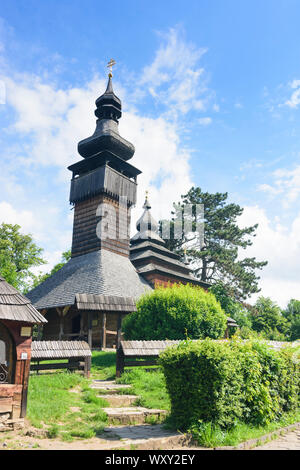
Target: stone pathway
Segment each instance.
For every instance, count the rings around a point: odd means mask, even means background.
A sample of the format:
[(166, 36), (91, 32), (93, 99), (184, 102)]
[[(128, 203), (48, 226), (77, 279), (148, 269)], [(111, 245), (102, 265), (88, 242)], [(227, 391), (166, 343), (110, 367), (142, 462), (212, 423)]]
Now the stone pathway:
[(296, 430), (292, 431), (291, 431), (277, 439), (257, 447), (253, 450), (300, 450), (300, 426), (298, 426)]
[(153, 424), (153, 422), (159, 422), (166, 416), (166, 410), (154, 409), (150, 409), (134, 405), (135, 401), (140, 397), (132, 395), (126, 395), (121, 393), (132, 387), (129, 385), (118, 384), (114, 381), (106, 381), (94, 380), (91, 385), (91, 388), (99, 390), (99, 396), (107, 400), (111, 406), (104, 409), (104, 410), (108, 417), (108, 422), (111, 424), (121, 424), (125, 425), (136, 424)]
[(166, 416), (166, 410), (154, 409), (150, 409), (134, 405), (136, 400), (140, 397), (122, 393), (126, 391), (130, 393), (131, 385), (126, 385), (118, 384), (114, 381), (108, 381), (94, 380), (91, 385), (91, 388), (99, 390), (99, 396), (109, 401), (110, 407), (102, 408), (108, 416), (108, 420), (109, 426), (104, 429), (105, 436), (109, 442), (109, 448), (116, 446), (123, 448), (133, 447), (139, 449), (170, 449), (175, 446), (179, 446), (186, 441), (185, 436), (177, 432), (165, 430), (159, 422)]

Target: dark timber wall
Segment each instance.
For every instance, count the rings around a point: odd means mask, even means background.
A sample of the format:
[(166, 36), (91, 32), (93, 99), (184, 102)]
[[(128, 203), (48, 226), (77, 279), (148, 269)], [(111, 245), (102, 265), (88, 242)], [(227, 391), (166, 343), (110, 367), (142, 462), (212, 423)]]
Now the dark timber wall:
[(129, 238), (130, 216), (130, 207), (124, 206), (114, 199), (101, 194), (91, 199), (76, 203), (74, 211), (74, 219), (72, 249), (72, 257), (78, 256), (98, 250), (102, 248), (115, 252), (124, 256), (129, 256)]

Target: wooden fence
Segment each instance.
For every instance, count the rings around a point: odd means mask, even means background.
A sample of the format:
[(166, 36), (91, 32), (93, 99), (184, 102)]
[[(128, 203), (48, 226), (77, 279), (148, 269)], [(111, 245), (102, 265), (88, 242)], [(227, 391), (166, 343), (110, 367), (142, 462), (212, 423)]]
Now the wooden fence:
[[(79, 370), (88, 378), (90, 374), (91, 362), (91, 351), (89, 345), (84, 341), (32, 341), (31, 360), (30, 370), (38, 372), (41, 370), (55, 370), (66, 369), (72, 371)], [(67, 360), (67, 362), (60, 362), (63, 360)]]

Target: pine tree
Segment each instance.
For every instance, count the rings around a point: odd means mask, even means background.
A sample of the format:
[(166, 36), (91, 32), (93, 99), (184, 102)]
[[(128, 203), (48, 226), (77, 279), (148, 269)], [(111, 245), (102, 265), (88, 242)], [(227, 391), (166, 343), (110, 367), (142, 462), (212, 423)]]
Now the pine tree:
[[(241, 259), (241, 251), (252, 245), (258, 225), (242, 228), (238, 227), (238, 218), (243, 214), (243, 208), (236, 204), (227, 202), (228, 193), (219, 193), (211, 194), (207, 192), (202, 192), (199, 187), (192, 187), (187, 194), (181, 196), (181, 200), (178, 204), (174, 204), (175, 210), (172, 214), (170, 238), (165, 240), (168, 248), (182, 255), (185, 247), (187, 258), (194, 270), (195, 276), (205, 282), (212, 283), (221, 282), (236, 299), (240, 300), (245, 299), (252, 294), (260, 291), (258, 284), (259, 278), (255, 270), (260, 270), (266, 265), (268, 261), (258, 261), (254, 258), (246, 257)], [(174, 231), (179, 218), (183, 216), (183, 208), (188, 204), (193, 206), (191, 221), (193, 229), (192, 236), (185, 234), (183, 229), (180, 238), (174, 238)], [(196, 208), (201, 203), (204, 207), (204, 237), (202, 243), (196, 228), (199, 223)], [(160, 221), (161, 230), (166, 221)]]

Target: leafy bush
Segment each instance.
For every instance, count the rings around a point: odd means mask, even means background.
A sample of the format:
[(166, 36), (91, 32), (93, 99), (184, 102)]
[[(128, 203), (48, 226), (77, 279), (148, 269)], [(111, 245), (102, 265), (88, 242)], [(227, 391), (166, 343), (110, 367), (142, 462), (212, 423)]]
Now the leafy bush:
[(267, 424), (274, 420), (280, 419), (284, 412), (291, 412), (297, 410), (299, 403), (300, 380), (299, 375), (299, 361), (295, 360), (296, 350), (292, 348), (285, 348), (280, 351), (274, 351), (260, 341), (249, 341), (243, 342), (235, 340), (228, 342), (218, 342), (207, 339), (199, 342), (184, 341), (177, 346), (169, 348), (162, 353), (159, 360), (165, 376), (167, 389), (171, 399), (171, 417), (175, 425), (184, 430), (210, 422), (212, 427), (224, 429), (234, 427), (238, 422), (243, 422), (258, 426)]
[(228, 286), (225, 286), (223, 283), (219, 282), (210, 287), (209, 291), (213, 293), (217, 300), (220, 304), (226, 315), (234, 319), (240, 327), (245, 327), (251, 330), (252, 324), (251, 317), (249, 312), (245, 306), (240, 302), (236, 301), (232, 295), (228, 291)]
[(208, 337), (217, 339), (224, 336), (226, 325), (226, 315), (212, 293), (207, 292), (201, 288), (189, 285), (175, 285), (165, 288), (159, 287), (153, 291), (142, 296), (137, 304), (137, 311), (129, 315), (124, 319), (123, 326), (123, 331), (126, 339), (131, 340), (177, 340), (187, 338), (198, 339)]

